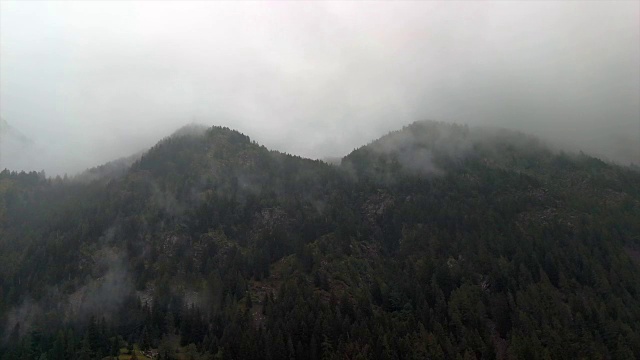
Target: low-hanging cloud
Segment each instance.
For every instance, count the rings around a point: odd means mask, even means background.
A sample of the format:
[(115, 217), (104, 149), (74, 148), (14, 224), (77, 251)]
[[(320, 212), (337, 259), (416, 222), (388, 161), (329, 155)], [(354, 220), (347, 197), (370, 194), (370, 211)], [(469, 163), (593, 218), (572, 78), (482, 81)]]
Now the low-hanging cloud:
[[(412, 2), (408, 3), (174, 2), (3, 2), (0, 18), (0, 116), (34, 141), (39, 156), (24, 156), (25, 161), (10, 166), (39, 170), (43, 168), (50, 174), (73, 172), (140, 151), (188, 122), (227, 126), (242, 131), (268, 147), (308, 157), (340, 156), (380, 135), (417, 120), (428, 119), (503, 126), (543, 136), (568, 149), (579, 149), (625, 163), (640, 161), (640, 5), (636, 2)], [(9, 163), (0, 153), (1, 168)]]
[[(91, 276), (87, 276), (79, 287), (72, 293), (64, 293), (59, 286), (47, 287), (44, 296), (36, 301), (30, 298), (23, 299), (20, 304), (8, 310), (4, 326), (5, 337), (0, 342), (11, 341), (10, 337), (15, 335), (22, 336), (35, 328), (41, 328), (47, 325), (48, 321), (54, 320), (61, 323), (69, 324), (83, 322), (91, 316), (110, 320), (117, 314), (125, 300), (134, 293), (133, 281), (128, 269), (125, 253), (117, 248), (104, 245), (94, 257), (85, 262), (90, 266)], [(112, 241), (115, 233), (113, 226), (107, 231), (102, 239), (103, 243)]]

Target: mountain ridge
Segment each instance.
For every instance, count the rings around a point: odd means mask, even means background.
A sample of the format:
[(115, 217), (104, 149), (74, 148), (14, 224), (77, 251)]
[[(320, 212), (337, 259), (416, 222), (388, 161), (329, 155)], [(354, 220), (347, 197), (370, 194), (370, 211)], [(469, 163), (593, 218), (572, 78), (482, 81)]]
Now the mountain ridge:
[[(159, 142), (115, 175), (91, 181), (48, 179), (36, 173), (0, 172), (0, 281), (0, 317), (7, 358), (29, 351), (54, 357), (57, 342), (72, 346), (72, 352), (91, 357), (117, 353), (109, 344), (138, 346), (178, 357), (192, 343), (198, 356), (232, 358), (302, 358), (361, 355), (365, 358), (456, 358), (507, 358), (534, 355), (570, 358), (576, 354), (621, 358), (640, 354), (640, 315), (637, 297), (640, 292), (640, 266), (633, 256), (640, 247), (640, 173), (584, 155), (554, 153), (537, 140), (521, 133), (420, 121), (354, 150), (335, 165), (269, 150), (229, 128), (188, 126)], [(72, 330), (93, 339), (84, 343), (75, 335), (58, 338), (56, 331)], [(91, 330), (98, 314), (104, 330)], [(612, 315), (596, 316), (604, 306)]]

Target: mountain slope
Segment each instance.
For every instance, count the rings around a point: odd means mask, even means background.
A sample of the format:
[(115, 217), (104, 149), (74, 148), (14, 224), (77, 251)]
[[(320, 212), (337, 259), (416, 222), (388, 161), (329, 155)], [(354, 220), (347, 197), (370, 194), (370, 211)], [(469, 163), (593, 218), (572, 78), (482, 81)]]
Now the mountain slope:
[(118, 175), (92, 181), (50, 180), (38, 174), (0, 172), (0, 316), (4, 323), (4, 358), (34, 357), (69, 358), (73, 354), (90, 359), (118, 353), (121, 346), (134, 343), (167, 356), (182, 357), (186, 351), (208, 358), (385, 358), (639, 358), (640, 352), (640, 173), (584, 155), (555, 153), (536, 139), (510, 131), (420, 121), (353, 151), (338, 166), (273, 152), (230, 129), (187, 127), (160, 142)]
[(10, 125), (9, 125), (7, 121), (1, 118), (0, 119), (0, 137), (5, 138), (10, 138), (22, 144), (29, 144), (33, 142), (26, 136), (20, 132)]
[(4, 119), (0, 118), (0, 169), (4, 169), (6, 167), (12, 167), (19, 163), (19, 161), (25, 157), (27, 153), (33, 150), (34, 142), (11, 125)]

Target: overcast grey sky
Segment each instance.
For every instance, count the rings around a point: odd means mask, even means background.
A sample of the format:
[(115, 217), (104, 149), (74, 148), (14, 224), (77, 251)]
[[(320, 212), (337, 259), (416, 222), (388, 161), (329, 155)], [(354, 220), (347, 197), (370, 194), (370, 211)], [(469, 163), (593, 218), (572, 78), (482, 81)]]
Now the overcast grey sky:
[(146, 148), (184, 124), (194, 121), (209, 125), (224, 125), (241, 131), (270, 148), (310, 157), (340, 156), (381, 135), (416, 120), (429, 119), (475, 124), (492, 124), (525, 131), (627, 163), (640, 159), (640, 2), (513, 2), (255, 2), (87, 1), (83, 2), (1, 1), (0, 6), (0, 115), (11, 125), (33, 140), (32, 151), (9, 155), (5, 148), (0, 167), (44, 169), (50, 174), (78, 171)]

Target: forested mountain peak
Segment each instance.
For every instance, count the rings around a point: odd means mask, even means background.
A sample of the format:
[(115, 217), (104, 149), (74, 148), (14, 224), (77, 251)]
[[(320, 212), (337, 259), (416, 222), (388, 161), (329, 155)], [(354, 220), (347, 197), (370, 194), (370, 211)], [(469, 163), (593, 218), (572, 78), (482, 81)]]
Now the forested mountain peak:
[[(549, 156), (551, 152), (540, 140), (522, 133), (499, 128), (485, 127), (471, 127), (463, 125), (432, 121), (419, 121), (411, 124), (388, 134), (354, 151), (345, 158), (347, 161), (362, 157), (371, 156), (379, 159), (389, 157), (399, 161), (405, 170), (410, 170), (422, 160), (427, 158), (443, 166), (453, 166), (467, 159), (481, 157), (493, 162), (503, 163), (509, 159), (505, 157), (505, 150), (511, 155), (511, 159), (536, 156), (541, 157)], [(430, 173), (429, 168), (417, 172)]]
[[(185, 159), (178, 159), (182, 156), (196, 157), (205, 156), (213, 156), (238, 155), (234, 152), (240, 151), (245, 146), (256, 145), (252, 144), (249, 137), (238, 132), (227, 128), (214, 126), (210, 128), (200, 125), (191, 124), (181, 128), (168, 137), (162, 140), (143, 155), (136, 167), (141, 168), (148, 166), (154, 167), (154, 161), (169, 162), (179, 162)], [(187, 161), (184, 165), (193, 165)]]
[(244, 359), (361, 357), (368, 358), (572, 358), (579, 357), (630, 358), (640, 355), (640, 265), (637, 260), (640, 249), (640, 173), (581, 154), (556, 153), (528, 135), (504, 130), (434, 122), (416, 122), (353, 151), (338, 166), (268, 150), (241, 133), (226, 128), (189, 125), (167, 137), (137, 158), (96, 169), (88, 181), (48, 179), (39, 173), (0, 172), (0, 314), (4, 359), (45, 355), (54, 359), (117, 355), (123, 345), (158, 351), (163, 358), (193, 356)]

